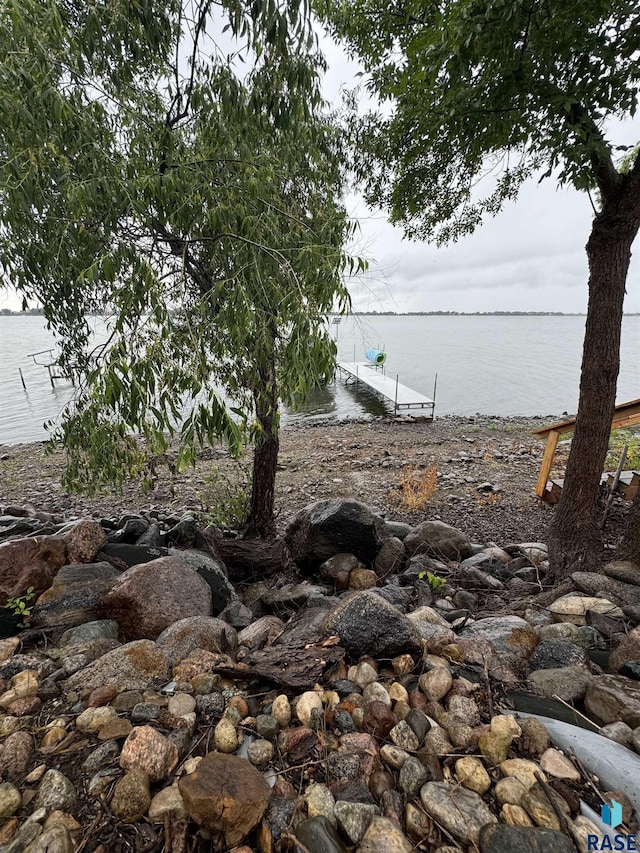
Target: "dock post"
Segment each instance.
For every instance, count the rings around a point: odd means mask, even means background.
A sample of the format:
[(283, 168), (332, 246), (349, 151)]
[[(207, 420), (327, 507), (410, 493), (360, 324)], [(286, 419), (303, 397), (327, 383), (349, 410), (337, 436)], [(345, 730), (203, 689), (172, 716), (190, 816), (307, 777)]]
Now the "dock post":
[(396, 378), (395, 398), (394, 401), (394, 415), (398, 414), (397, 413), (397, 404), (398, 390), (399, 376), (397, 373)]
[(21, 368), (17, 368), (19, 369), (19, 373), (23, 389), (26, 391), (26, 386), (22, 372)]

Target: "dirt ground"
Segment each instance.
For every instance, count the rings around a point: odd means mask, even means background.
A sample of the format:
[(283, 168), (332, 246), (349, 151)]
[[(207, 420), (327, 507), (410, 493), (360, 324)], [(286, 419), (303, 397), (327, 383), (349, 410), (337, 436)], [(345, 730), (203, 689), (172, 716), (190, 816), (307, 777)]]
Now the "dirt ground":
[[(388, 420), (336, 422), (297, 425), (282, 430), (276, 501), (279, 525), (283, 527), (296, 510), (315, 500), (344, 496), (354, 497), (379, 508), (390, 518), (414, 523), (435, 517), (460, 528), (475, 540), (503, 544), (515, 541), (544, 541), (554, 509), (537, 499), (534, 492), (544, 445), (531, 431), (550, 422), (555, 418), (505, 418), (478, 416), (471, 418), (447, 416), (430, 423)], [(221, 447), (204, 450), (196, 466), (173, 479), (163, 467), (153, 490), (145, 495), (134, 482), (120, 494), (106, 494), (90, 499), (65, 492), (59, 484), (65, 460), (63, 450), (47, 456), (41, 443), (0, 447), (0, 506), (30, 503), (36, 508), (68, 517), (76, 515), (118, 516), (124, 513), (151, 509), (178, 516), (186, 509), (208, 511), (218, 520), (228, 514), (239, 484), (248, 477), (248, 459), (236, 461)], [(422, 476), (428, 499), (422, 508), (410, 508), (404, 498), (410, 485)], [(561, 476), (568, 448), (560, 444), (553, 473)]]

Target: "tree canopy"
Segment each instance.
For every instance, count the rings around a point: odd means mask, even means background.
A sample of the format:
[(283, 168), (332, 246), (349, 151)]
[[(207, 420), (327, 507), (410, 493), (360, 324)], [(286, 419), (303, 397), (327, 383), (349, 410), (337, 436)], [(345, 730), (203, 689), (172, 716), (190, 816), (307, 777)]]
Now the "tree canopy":
[(638, 151), (616, 146), (612, 134), (614, 120), (635, 116), (640, 84), (640, 15), (636, 3), (598, 0), (391, 0), (317, 0), (316, 8), (332, 30), (364, 64), (370, 89), (381, 99), (382, 107), (359, 121), (359, 173), (369, 203), (382, 205), (410, 237), (445, 242), (475, 230), (485, 214), (495, 214), (506, 200), (514, 198), (525, 179), (541, 175), (593, 193), (594, 219), (587, 247), (589, 266), (589, 298), (576, 429), (568, 462), (562, 499), (549, 537), (557, 577), (597, 558), (596, 502), (615, 402), (623, 303), (631, 246), (640, 226), (640, 158)]
[[(119, 482), (146, 469), (151, 458), (167, 451), (167, 435), (180, 435), (179, 465), (192, 460), (198, 447), (222, 435), (236, 451), (246, 430), (259, 441), (261, 432), (277, 433), (279, 395), (288, 404), (331, 371), (334, 346), (323, 318), (332, 308), (343, 309), (349, 299), (341, 275), (351, 263), (342, 248), (352, 229), (341, 201), (345, 162), (341, 133), (320, 98), (318, 82), (322, 66), (304, 11), (294, 4), (282, 9), (272, 0), (252, 4), (139, 0), (135, 3), (71, 4), (63, 0), (3, 1), (0, 6), (0, 43), (6, 56), (0, 75), (0, 266), (26, 301), (41, 301), (47, 320), (61, 338), (63, 364), (85, 378), (74, 405), (65, 413), (60, 432), (72, 454), (67, 484), (89, 490), (106, 480)], [(108, 344), (90, 353), (91, 331), (85, 315), (99, 310), (113, 313)], [(238, 41), (233, 57), (224, 56), (209, 33), (227, 28)], [(136, 443), (132, 431), (146, 439)]]
[(448, 240), (475, 229), (484, 213), (496, 213), (504, 199), (513, 198), (524, 180), (541, 172), (585, 190), (600, 186), (606, 193), (621, 180), (612, 161), (619, 153), (609, 136), (609, 118), (635, 115), (640, 79), (640, 18), (636, 5), (626, 2), (543, 2), (487, 0), (414, 1), (385, 3), (380, 0), (318, 0), (333, 32), (357, 55), (367, 71), (370, 90), (389, 103), (389, 109), (368, 116), (361, 125), (361, 172), (370, 202), (388, 207), (393, 220), (405, 226), (410, 236)]

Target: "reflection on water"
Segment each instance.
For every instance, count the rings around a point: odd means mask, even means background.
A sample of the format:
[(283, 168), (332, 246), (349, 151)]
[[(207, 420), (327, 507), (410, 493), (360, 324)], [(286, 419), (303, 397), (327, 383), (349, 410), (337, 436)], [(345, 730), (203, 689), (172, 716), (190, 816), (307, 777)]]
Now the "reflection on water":
[(298, 406), (294, 409), (285, 408), (282, 417), (282, 424), (322, 420), (326, 418), (344, 419), (356, 417), (382, 417), (388, 415), (391, 410), (386, 407), (382, 399), (364, 385), (352, 383), (347, 384), (343, 378), (338, 377), (335, 382), (327, 383), (311, 390), (305, 403)]

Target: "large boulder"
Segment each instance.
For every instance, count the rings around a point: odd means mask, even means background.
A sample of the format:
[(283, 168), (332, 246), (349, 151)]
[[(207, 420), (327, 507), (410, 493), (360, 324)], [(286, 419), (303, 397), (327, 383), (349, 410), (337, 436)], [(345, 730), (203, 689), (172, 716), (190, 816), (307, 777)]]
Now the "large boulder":
[(211, 590), (212, 600), (212, 613), (217, 617), (230, 603), (238, 598), (236, 591), (228, 579), (226, 568), (222, 562), (215, 559), (205, 552), (196, 549), (186, 550), (179, 550), (171, 548), (168, 554), (178, 557), (192, 566), (209, 586)]
[(378, 595), (368, 590), (354, 593), (344, 600), (328, 613), (322, 624), (322, 630), (325, 635), (338, 635), (342, 644), (354, 658), (369, 655), (375, 658), (390, 658), (406, 653), (417, 655), (422, 652), (422, 642), (420, 633), (415, 625), (404, 615)]
[(538, 635), (524, 619), (516, 616), (500, 616), (481, 619), (461, 631), (459, 636), (474, 640), (483, 639), (489, 642), (495, 653), (503, 662), (518, 669), (530, 658), (539, 641)]
[(405, 537), (404, 542), (405, 551), (409, 557), (422, 553), (430, 554), (446, 560), (459, 561), (472, 556), (473, 552), (471, 543), (467, 536), (458, 529), (439, 521), (425, 521), (418, 525)]
[(226, 850), (241, 843), (261, 820), (267, 808), (272, 790), (263, 775), (243, 759), (232, 755), (211, 752), (202, 759), (194, 772), (181, 779), (178, 784), (187, 812), (194, 821), (215, 835), (222, 837)]
[(295, 563), (301, 568), (312, 570), (336, 554), (345, 553), (353, 554), (364, 563), (373, 564), (383, 541), (389, 537), (382, 519), (374, 514), (367, 505), (352, 499), (322, 500), (309, 505), (296, 514), (286, 530), (285, 539)]
[(609, 600), (592, 596), (570, 593), (560, 597), (549, 606), (549, 610), (555, 622), (569, 622), (579, 626), (586, 624), (586, 613), (590, 611), (615, 618), (623, 618), (624, 614), (621, 609)]
[(148, 640), (139, 640), (120, 647), (106, 653), (87, 667), (73, 674), (66, 683), (66, 689), (79, 692), (88, 691), (110, 684), (119, 691), (145, 689), (154, 678), (169, 679), (169, 662), (164, 652), (157, 647), (155, 643)]
[(194, 616), (211, 616), (212, 600), (211, 589), (194, 568), (178, 557), (169, 556), (137, 565), (122, 573), (112, 586), (103, 596), (99, 605), (100, 618), (115, 620), (119, 625), (121, 638), (126, 641), (145, 638), (154, 640), (168, 627), (179, 620)]
[(105, 590), (109, 588), (120, 575), (119, 571), (107, 562), (88, 564), (84, 563), (67, 565), (61, 568), (53, 580), (52, 586), (39, 597), (33, 610), (31, 623), (33, 627), (47, 627), (61, 625), (69, 627), (93, 621), (97, 618), (98, 603)]
[(46, 535), (35, 537), (13, 540), (0, 544), (0, 607), (9, 598), (23, 595), (30, 586), (38, 596), (49, 587), (58, 571), (67, 561), (67, 547), (65, 541), (57, 536)]
[(172, 666), (184, 659), (195, 649), (202, 649), (213, 652), (235, 655), (238, 645), (238, 638), (237, 633), (233, 627), (227, 623), (213, 617), (195, 616), (180, 620), (171, 625), (162, 632), (157, 639), (157, 645), (167, 656)]

